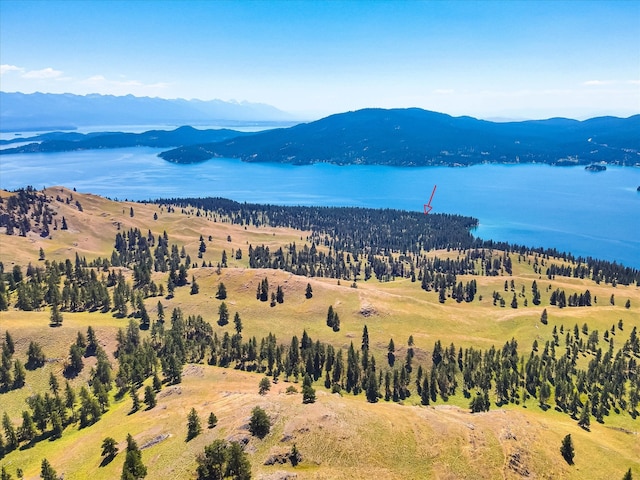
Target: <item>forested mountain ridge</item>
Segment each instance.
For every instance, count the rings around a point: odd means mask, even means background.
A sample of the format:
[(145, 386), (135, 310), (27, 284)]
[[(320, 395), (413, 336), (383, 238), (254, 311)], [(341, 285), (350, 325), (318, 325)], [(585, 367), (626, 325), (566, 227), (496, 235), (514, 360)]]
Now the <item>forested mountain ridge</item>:
[(201, 130), (188, 126), (184, 126), (173, 130), (151, 130), (141, 133), (107, 132), (100, 132), (84, 134), (73, 132), (55, 132), (38, 135), (31, 137), (19, 137), (9, 140), (1, 140), (0, 144), (5, 145), (16, 143), (32, 142), (13, 148), (0, 149), (0, 154), (61, 152), (66, 151), (134, 147), (142, 146), (160, 148), (164, 148), (224, 140), (244, 135), (247, 133), (229, 129), (213, 129)]
[(159, 154), (165, 160), (188, 163), (219, 157), (237, 158), (249, 162), (272, 162), (298, 164), (325, 162), (340, 164), (371, 164), (403, 166), (447, 165), (451, 166), (468, 165), (485, 162), (500, 163), (547, 163), (557, 165), (587, 164), (598, 161), (622, 165), (632, 165), (640, 162), (640, 138), (637, 134), (640, 129), (640, 114), (628, 118), (602, 117), (581, 121), (558, 118), (548, 120), (498, 123), (467, 117), (456, 117), (415, 108), (402, 109), (366, 109), (333, 115), (314, 122), (253, 134), (241, 139), (233, 139), (212, 144), (183, 147)]

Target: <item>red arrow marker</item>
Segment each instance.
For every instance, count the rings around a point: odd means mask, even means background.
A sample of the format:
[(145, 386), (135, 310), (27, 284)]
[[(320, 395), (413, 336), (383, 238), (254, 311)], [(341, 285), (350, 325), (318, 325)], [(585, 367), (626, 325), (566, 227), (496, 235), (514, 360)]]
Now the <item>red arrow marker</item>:
[(430, 198), (428, 203), (426, 204), (424, 204), (424, 213), (427, 214), (431, 211), (433, 207), (432, 208), (431, 203), (435, 193), (437, 185), (434, 185), (434, 189), (433, 190)]

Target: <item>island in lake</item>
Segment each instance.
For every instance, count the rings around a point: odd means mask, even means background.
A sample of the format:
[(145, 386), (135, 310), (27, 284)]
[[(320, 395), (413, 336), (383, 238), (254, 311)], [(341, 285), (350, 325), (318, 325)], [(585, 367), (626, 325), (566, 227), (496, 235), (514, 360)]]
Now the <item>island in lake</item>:
[(253, 163), (281, 163), (299, 165), (326, 163), (341, 165), (436, 166), (466, 166), (484, 163), (512, 164), (539, 163), (562, 166), (586, 165), (589, 171), (604, 171), (607, 165), (633, 165), (637, 163), (640, 141), (636, 133), (640, 130), (640, 114), (626, 118), (602, 117), (582, 121), (560, 118), (543, 120), (500, 123), (481, 120), (467, 116), (457, 117), (416, 108), (400, 109), (367, 109), (337, 114), (309, 123), (302, 123), (288, 127), (249, 133), (226, 129), (197, 130), (191, 127), (182, 127), (171, 131), (153, 130), (139, 134), (118, 132), (98, 132), (87, 134), (54, 132), (27, 138), (4, 140), (1, 144), (23, 143), (17, 147), (0, 150), (0, 154), (39, 153), (142, 146), (171, 149), (158, 155), (169, 162), (184, 164), (203, 162), (213, 158), (232, 158)]
[(585, 167), (585, 170), (593, 172), (599, 172), (606, 171), (606, 165), (602, 164), (592, 164)]

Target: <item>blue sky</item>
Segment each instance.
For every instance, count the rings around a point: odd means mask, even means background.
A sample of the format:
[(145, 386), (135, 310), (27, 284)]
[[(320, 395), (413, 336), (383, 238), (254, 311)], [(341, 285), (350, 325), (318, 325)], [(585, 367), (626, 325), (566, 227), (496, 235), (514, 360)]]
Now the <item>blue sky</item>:
[(0, 0), (0, 87), (3, 91), (102, 94), (233, 100), (267, 103), (305, 118), (367, 107), (419, 107), (451, 114), (490, 118), (546, 118), (556, 116), (583, 118), (600, 115), (626, 116), (640, 112), (640, 1), (512, 1), (392, 1), (143, 1), (64, 1)]

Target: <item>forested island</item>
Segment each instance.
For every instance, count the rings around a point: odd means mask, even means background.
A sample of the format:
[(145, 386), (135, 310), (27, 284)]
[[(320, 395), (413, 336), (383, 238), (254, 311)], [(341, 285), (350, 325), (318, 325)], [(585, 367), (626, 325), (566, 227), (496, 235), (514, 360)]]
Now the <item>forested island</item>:
[(2, 141), (2, 144), (28, 143), (17, 147), (0, 150), (0, 154), (54, 152), (143, 146), (161, 148), (177, 147), (159, 154), (164, 160), (184, 164), (202, 162), (214, 158), (236, 158), (246, 162), (268, 162), (301, 165), (326, 162), (341, 165), (438, 166), (466, 166), (482, 163), (518, 164), (525, 163), (542, 163), (561, 166), (586, 165), (589, 170), (599, 171), (607, 165), (637, 165), (640, 161), (640, 141), (637, 134), (640, 129), (640, 114), (628, 118), (602, 117), (581, 121), (559, 118), (546, 120), (499, 123), (467, 117), (456, 117), (415, 108), (403, 109), (367, 109), (333, 115), (319, 120), (290, 127), (249, 133), (228, 129), (199, 130), (186, 126), (171, 131), (153, 130), (138, 134), (118, 132), (97, 132), (88, 134), (55, 132), (26, 138), (21, 137)]
[(585, 170), (593, 172), (599, 172), (606, 171), (606, 165), (600, 164), (592, 164), (585, 167)]
[(54, 132), (28, 137), (19, 137), (8, 140), (0, 140), (0, 145), (8, 145), (16, 143), (26, 143), (28, 144), (12, 148), (0, 149), (0, 154), (37, 153), (42, 153), (134, 147), (146, 147), (165, 148), (224, 140), (245, 135), (244, 132), (228, 129), (215, 129), (199, 130), (189, 126), (184, 126), (173, 130), (152, 130), (141, 133), (101, 132), (84, 134), (75, 132)]
[(166, 160), (179, 163), (192, 163), (218, 157), (237, 158), (247, 162), (271, 162), (301, 165), (323, 162), (345, 165), (350, 164), (404, 166), (466, 166), (481, 163), (543, 163), (555, 165), (588, 165), (597, 162), (619, 165), (634, 165), (639, 162), (640, 140), (636, 132), (640, 130), (640, 114), (627, 118), (603, 117), (580, 121), (558, 118), (546, 120), (499, 123), (467, 117), (456, 117), (415, 108), (403, 109), (367, 109), (333, 115), (314, 122), (248, 135), (244, 137), (205, 145), (185, 146), (159, 154)]

